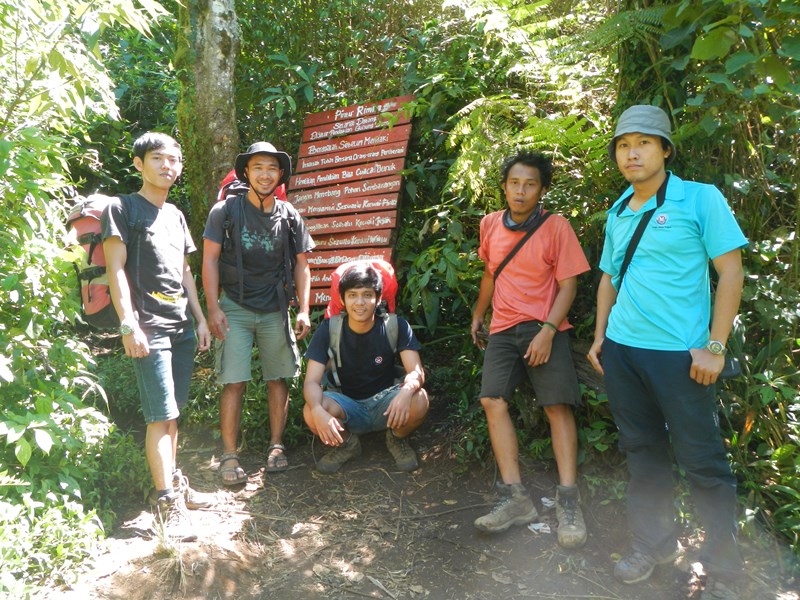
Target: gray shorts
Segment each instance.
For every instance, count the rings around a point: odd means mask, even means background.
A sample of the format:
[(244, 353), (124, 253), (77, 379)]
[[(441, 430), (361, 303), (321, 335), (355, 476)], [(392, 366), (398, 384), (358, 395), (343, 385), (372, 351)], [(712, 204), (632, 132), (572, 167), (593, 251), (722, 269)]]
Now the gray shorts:
[(547, 363), (536, 367), (530, 367), (524, 357), (532, 338), (541, 330), (542, 324), (537, 321), (528, 321), (516, 325), (498, 333), (490, 335), (484, 358), (480, 397), (485, 398), (499, 397), (509, 401), (516, 387), (527, 378), (533, 387), (537, 403), (543, 406), (561, 404), (577, 406), (581, 403), (580, 391), (569, 345), (569, 333), (560, 331), (554, 336), (551, 355)]
[(230, 328), (224, 341), (215, 341), (215, 364), (218, 382), (223, 384), (244, 382), (252, 379), (251, 370), (251, 358), (254, 340), (258, 347), (263, 379), (267, 381), (297, 377), (299, 373), (299, 357), (293, 331), (291, 333), (292, 344), (287, 343), (285, 318), (289, 318), (279, 311), (268, 313), (256, 313), (240, 306), (223, 294), (219, 304), (225, 314)]

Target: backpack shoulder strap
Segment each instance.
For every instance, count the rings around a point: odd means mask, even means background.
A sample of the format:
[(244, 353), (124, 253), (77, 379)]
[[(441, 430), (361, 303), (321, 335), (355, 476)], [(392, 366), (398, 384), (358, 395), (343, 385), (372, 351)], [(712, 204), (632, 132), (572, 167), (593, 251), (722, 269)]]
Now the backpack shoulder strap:
[(542, 216), (538, 223), (529, 230), (526, 233), (512, 249), (495, 270), (493, 278), (496, 281), (502, 271), (516, 254), (525, 244), (528, 240), (545, 221), (549, 218), (552, 213), (548, 212), (542, 213)]
[(116, 196), (120, 201), (126, 216), (129, 233), (128, 247), (139, 241), (139, 235), (144, 232), (144, 226), (140, 212), (138, 208), (138, 203), (134, 201), (131, 194), (120, 194)]
[(341, 367), (340, 350), (340, 346), (343, 323), (343, 318), (340, 313), (329, 318), (329, 334), (328, 355), (331, 360), (331, 371), (333, 376), (334, 382), (337, 387), (341, 387), (341, 383), (338, 374), (337, 368)]
[(399, 333), (398, 318), (396, 313), (388, 313), (384, 319), (387, 336), (393, 352), (396, 353), (398, 344)]
[[(665, 201), (665, 195), (670, 174), (668, 171), (666, 176), (658, 190), (656, 197), (657, 199), (656, 206), (643, 213), (639, 223), (628, 243), (619, 274), (619, 284), (618, 289), (621, 289), (623, 280), (636, 249), (645, 231), (647, 225), (657, 209), (661, 207)], [(618, 216), (622, 214), (634, 194), (632, 194), (623, 200), (617, 213)]]

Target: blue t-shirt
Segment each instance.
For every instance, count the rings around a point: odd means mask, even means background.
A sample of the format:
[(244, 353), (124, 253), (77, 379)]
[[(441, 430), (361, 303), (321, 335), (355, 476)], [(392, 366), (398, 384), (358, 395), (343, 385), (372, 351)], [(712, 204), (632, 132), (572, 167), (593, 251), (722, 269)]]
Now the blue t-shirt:
[(627, 270), (621, 289), (618, 276), (628, 244), (643, 214), (656, 205), (656, 196), (651, 197), (636, 213), (627, 207), (617, 216), (621, 200), (633, 191), (630, 187), (608, 211), (605, 240), (600, 265), (602, 271), (612, 276), (612, 283), (619, 293), (610, 313), (606, 337), (618, 343), (638, 348), (677, 351), (704, 346), (708, 340), (711, 312), (709, 260), (748, 244), (722, 193), (712, 185), (681, 180), (672, 173), (668, 182), (664, 204), (655, 212), (644, 233)]
[[(341, 384), (342, 393), (353, 399), (359, 400), (368, 398), (394, 385), (394, 373), (395, 357), (382, 319), (376, 317), (375, 324), (368, 332), (361, 334), (354, 332), (349, 328), (346, 315), (342, 313), (344, 317), (342, 328), (339, 351), (342, 365), (337, 371)], [(325, 319), (316, 330), (305, 354), (305, 358), (324, 364), (328, 363), (329, 331), (330, 319)], [(398, 317), (398, 330), (397, 353), (407, 350), (419, 351), (421, 345), (415, 337), (409, 324), (405, 319)]]

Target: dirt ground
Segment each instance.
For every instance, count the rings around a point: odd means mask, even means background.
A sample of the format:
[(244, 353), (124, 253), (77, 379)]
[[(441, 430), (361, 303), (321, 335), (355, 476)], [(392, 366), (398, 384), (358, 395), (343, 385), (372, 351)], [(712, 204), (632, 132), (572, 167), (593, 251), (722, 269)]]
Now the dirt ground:
[[(136, 600), (186, 599), (381, 599), (480, 600), (536, 598), (570, 599), (665, 600), (699, 598), (702, 587), (689, 568), (700, 541), (688, 531), (682, 542), (688, 551), (675, 565), (660, 566), (648, 582), (629, 587), (615, 582), (612, 575), (615, 560), (627, 547), (623, 501), (612, 497), (610, 484), (596, 483), (584, 490), (584, 511), (591, 536), (585, 548), (565, 552), (556, 544), (554, 510), (544, 508), (540, 500), (554, 497), (555, 478), (550, 464), (529, 461), (523, 464), (524, 480), (536, 499), (543, 523), (551, 525), (551, 534), (518, 527), (493, 537), (479, 534), (471, 524), (493, 504), (494, 468), (462, 465), (453, 458), (451, 431), (434, 415), (412, 439), (421, 456), (421, 468), (413, 473), (397, 473), (380, 434), (363, 437), (364, 454), (331, 477), (314, 471), (314, 454), (323, 451), (320, 445), (289, 448), (290, 471), (264, 476), (262, 453), (244, 452), (242, 462), (251, 480), (239, 488), (220, 490), (215, 477), (220, 444), (209, 431), (183, 431), (179, 462), (196, 490), (215, 493), (218, 503), (214, 508), (190, 512), (199, 540), (163, 549), (151, 530), (152, 515), (143, 505), (121, 511), (121, 523), (109, 536), (95, 569), (70, 590), (53, 591), (48, 598)], [(799, 600), (799, 582), (789, 579), (791, 555), (764, 536), (742, 536), (748, 571), (746, 600)], [(619, 482), (624, 475), (616, 471), (606, 480)]]

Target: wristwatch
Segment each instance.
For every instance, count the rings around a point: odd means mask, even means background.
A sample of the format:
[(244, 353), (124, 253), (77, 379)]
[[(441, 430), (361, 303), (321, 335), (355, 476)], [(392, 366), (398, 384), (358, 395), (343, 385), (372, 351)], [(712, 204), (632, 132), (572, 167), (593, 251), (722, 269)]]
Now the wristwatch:
[(715, 355), (721, 356), (725, 355), (727, 350), (725, 346), (722, 342), (715, 340), (711, 340), (706, 344), (706, 349), (711, 353)]
[(122, 322), (119, 328), (119, 333), (124, 336), (124, 335), (128, 335), (133, 333), (134, 331), (134, 327), (128, 323)]

